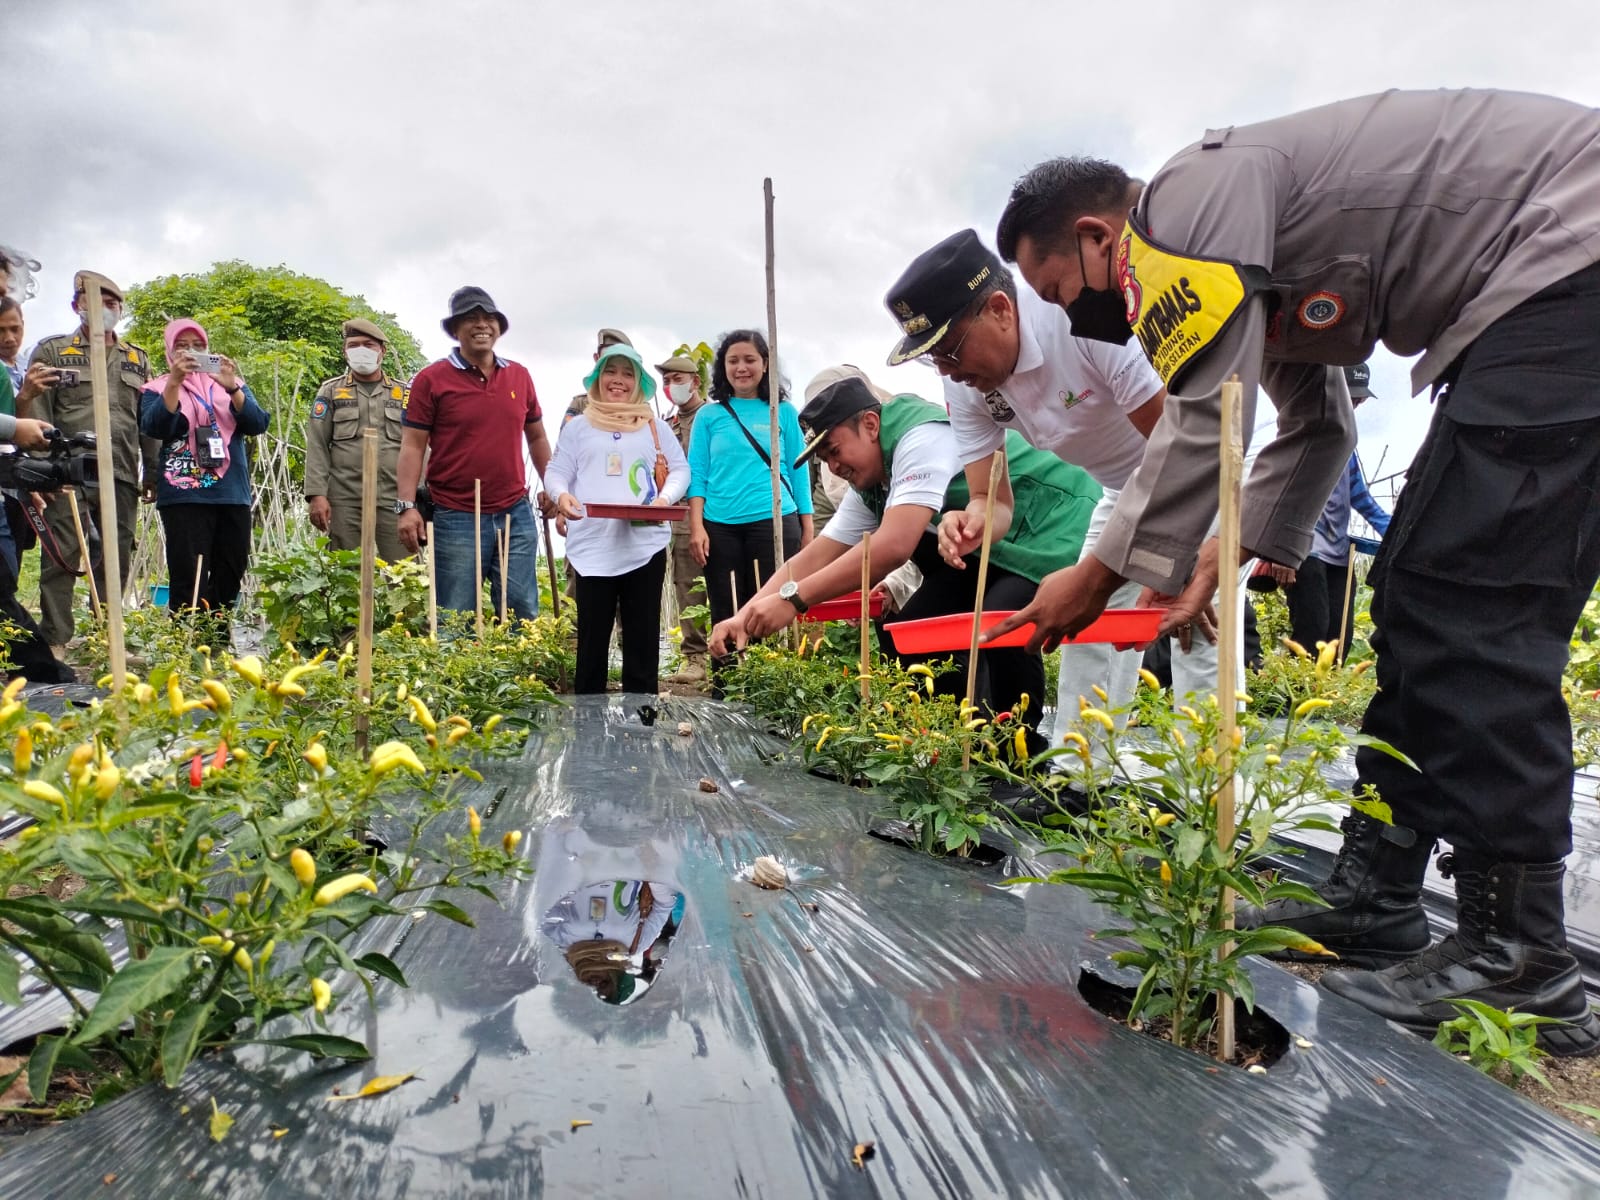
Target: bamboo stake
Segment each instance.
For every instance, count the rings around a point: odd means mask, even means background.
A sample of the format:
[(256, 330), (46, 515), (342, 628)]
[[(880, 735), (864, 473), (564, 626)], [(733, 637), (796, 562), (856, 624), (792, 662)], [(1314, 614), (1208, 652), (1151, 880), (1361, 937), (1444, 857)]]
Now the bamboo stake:
[[(1241, 417), (1242, 387), (1236, 375), (1222, 386), (1219, 489), (1219, 523), (1218, 566), (1219, 582), (1218, 677), (1219, 721), (1217, 755), (1220, 783), (1216, 800), (1219, 849), (1227, 859), (1235, 838), (1235, 773), (1233, 740), (1237, 729), (1236, 671), (1240, 656), (1240, 606), (1239, 587), (1240, 535), (1240, 480), (1242, 473)], [(1223, 1062), (1232, 1060), (1235, 1043), (1234, 998), (1224, 990), (1216, 996), (1218, 1056)], [(1234, 929), (1232, 888), (1223, 887), (1221, 902), (1223, 929)], [(1231, 940), (1218, 948), (1219, 960), (1233, 951)]]
[(84, 288), (83, 300), (90, 346), (89, 360), (94, 414), (102, 539), (102, 566), (106, 587), (105, 603), (113, 696), (121, 697), (126, 680), (126, 655), (122, 601), (122, 568), (118, 535), (117, 508), (107, 360), (102, 312), (104, 277), (92, 272), (84, 272), (81, 277)]
[(1350, 621), (1351, 599), (1353, 593), (1356, 549), (1352, 543), (1347, 545), (1347, 569), (1343, 602), (1340, 612), (1340, 627), (1338, 647), (1336, 651), (1336, 662), (1342, 664), (1347, 652), (1347, 636), (1351, 631), (1349, 627)]
[(861, 613), (859, 635), (860, 670), (859, 675), (859, 687), (861, 702), (866, 703), (870, 697), (870, 591), (871, 583), (870, 532), (863, 534), (862, 544), (861, 595)]
[(474, 479), (474, 542), (475, 586), (474, 591), (476, 622), (476, 636), (481, 639), (484, 632), (484, 623), (482, 601), (482, 587), (483, 579), (481, 533), (482, 516), (481, 505), (481, 480)]
[(427, 521), (425, 528), (425, 534), (427, 542), (428, 585), (428, 611), (430, 640), (438, 641), (436, 559), (433, 538), (433, 521)]
[(753, 559), (752, 562), (754, 583), (756, 592), (759, 592), (762, 585), (761, 573), (759, 563), (759, 559)]
[(763, 180), (765, 224), (765, 258), (769, 361), (767, 365), (767, 378), (770, 400), (770, 454), (771, 494), (775, 569), (784, 562), (783, 529), (781, 497), (781, 471), (784, 467), (779, 419), (779, 366), (775, 290), (774, 210), (772, 181), (770, 177)]
[(358, 699), (355, 740), (357, 752), (364, 756), (368, 748), (373, 675), (373, 644), (378, 458), (377, 429), (368, 428), (363, 431), (360, 585), (357, 639), (357, 667)]
[(191, 609), (199, 609), (199, 597), (203, 576), (204, 554), (197, 554), (196, 559), (194, 582), (191, 599)]
[(557, 580), (551, 523), (548, 517), (541, 515), (546, 550), (547, 566), (551, 590), (552, 604), (555, 616), (559, 617), (561, 612), (562, 595)]
[(84, 567), (91, 603), (92, 611), (97, 619), (101, 617), (101, 608), (98, 587), (92, 567), (91, 557), (82, 520), (75, 488), (66, 488), (66, 494), (80, 551), (80, 561)]
[[(980, 558), (976, 585), (965, 696), (968, 709), (973, 705), (978, 667), (979, 641), (982, 631), (982, 617), (992, 540), (992, 520), (994, 500), (1000, 479), (1006, 468), (1006, 453), (1003, 445), (992, 455), (987, 494), (985, 498), (985, 521), (981, 544)], [(970, 736), (963, 739), (963, 770), (970, 768)]]
[(499, 548), (499, 558), (501, 589), (499, 618), (502, 624), (509, 622), (508, 597), (508, 572), (510, 533), (510, 514), (506, 513), (503, 531), (497, 538), (497, 544)]
[(739, 611), (739, 605), (737, 587), (736, 574), (736, 570), (730, 570), (730, 592), (734, 615)]

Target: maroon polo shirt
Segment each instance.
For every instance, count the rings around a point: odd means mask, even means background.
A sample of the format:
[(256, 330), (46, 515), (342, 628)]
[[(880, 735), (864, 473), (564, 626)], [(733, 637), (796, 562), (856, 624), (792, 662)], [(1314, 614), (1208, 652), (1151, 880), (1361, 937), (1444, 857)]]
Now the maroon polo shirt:
[(539, 421), (542, 415), (531, 376), (523, 365), (496, 357), (493, 378), (487, 380), (479, 369), (464, 360), (458, 350), (426, 367), (414, 378), (403, 420), (409, 426), (430, 431), (426, 479), (434, 502), (447, 509), (471, 512), (474, 506), (474, 479), (482, 481), (482, 510), (499, 513), (526, 499), (528, 487), (524, 463), (525, 425)]

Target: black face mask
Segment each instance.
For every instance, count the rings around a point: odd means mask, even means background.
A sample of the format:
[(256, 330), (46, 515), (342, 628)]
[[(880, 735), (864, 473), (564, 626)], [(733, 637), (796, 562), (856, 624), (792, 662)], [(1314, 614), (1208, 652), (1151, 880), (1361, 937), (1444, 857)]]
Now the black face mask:
[[(1133, 331), (1127, 317), (1126, 301), (1120, 290), (1112, 287), (1101, 289), (1091, 288), (1085, 283), (1076, 298), (1065, 307), (1074, 336), (1122, 346), (1131, 339)], [(1087, 280), (1080, 241), (1077, 247), (1080, 265), (1080, 278)]]

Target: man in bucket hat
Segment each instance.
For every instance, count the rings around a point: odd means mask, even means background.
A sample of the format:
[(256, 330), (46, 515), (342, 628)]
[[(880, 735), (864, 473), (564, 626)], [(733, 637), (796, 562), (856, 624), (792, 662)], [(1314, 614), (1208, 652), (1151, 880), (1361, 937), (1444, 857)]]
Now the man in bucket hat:
[[(537, 615), (536, 535), (523, 456), (524, 443), (536, 471), (542, 476), (551, 455), (533, 382), (527, 368), (496, 355), (495, 346), (510, 324), (484, 289), (469, 285), (454, 292), (442, 328), (459, 343), (449, 356), (424, 368), (412, 382), (397, 470), (397, 531), (405, 550), (414, 553), (425, 539), (424, 522), (414, 503), (425, 457), (434, 510), (434, 544), (439, 608), (474, 612), (481, 583), (475, 572), (479, 555), (497, 612), (503, 586), (513, 615), (529, 620)], [(502, 582), (497, 540), (508, 526), (511, 537), (505, 578)], [(475, 506), (480, 504), (482, 519), (475, 522)]]

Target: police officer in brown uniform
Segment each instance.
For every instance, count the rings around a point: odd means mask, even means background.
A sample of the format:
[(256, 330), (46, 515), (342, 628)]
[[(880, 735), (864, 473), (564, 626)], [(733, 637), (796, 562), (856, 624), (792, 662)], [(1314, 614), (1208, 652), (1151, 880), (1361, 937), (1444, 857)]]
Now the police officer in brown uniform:
[[(153, 499), (160, 442), (139, 436), (139, 399), (151, 372), (146, 351), (117, 337), (115, 326), (124, 313), (121, 290), (102, 280), (105, 355), (109, 393), (120, 562), (126, 574), (132, 557), (143, 473), (145, 500)], [(83, 310), (83, 272), (74, 277), (73, 309), (81, 318), (77, 331), (44, 339), (34, 349), (28, 365), (42, 364), (53, 372), (37, 391), (26, 383), (18, 398), (18, 414), (46, 421), (68, 435), (95, 432), (87, 314)], [(41, 633), (54, 648), (63, 648), (74, 633), (73, 596), (77, 575), (83, 571), (69, 504), (60, 492), (51, 496), (45, 515), (62, 562), (49, 553), (42, 555), (40, 582)], [(82, 488), (78, 507), (87, 528), (99, 520), (98, 488)], [(107, 595), (102, 564), (94, 563), (100, 595)], [(63, 372), (76, 372), (76, 382), (64, 382)]]
[(395, 512), (397, 466), (401, 442), (402, 421), (410, 389), (384, 372), (381, 361), (387, 349), (386, 335), (377, 324), (357, 317), (343, 324), (345, 356), (349, 370), (322, 383), (313, 401), (306, 429), (305, 491), (311, 524), (328, 535), (331, 549), (360, 549), (363, 452), (363, 433), (368, 428), (379, 430), (376, 538), (376, 556), (391, 563), (409, 556), (398, 537)]
[[(698, 367), (694, 360), (686, 356), (673, 356), (655, 367), (662, 376), (666, 395), (673, 408), (668, 421), (687, 456), (693, 421), (704, 404)], [(671, 568), (677, 608), (680, 614), (690, 606), (707, 604), (702, 569), (689, 549), (688, 522), (678, 522), (673, 527)], [(698, 683), (706, 678), (707, 639), (701, 627), (695, 620), (680, 617), (681, 649), (685, 660), (682, 668), (669, 678), (671, 682)]]
[[(1258, 383), (1277, 408), (1277, 434), (1261, 452), (1244, 493), (1242, 544), (1263, 559), (1295, 567), (1307, 553), (1316, 519), (1354, 444), (1355, 428), (1343, 366), (1363, 362), (1380, 339), (1397, 354), (1414, 355), (1413, 389), (1432, 388), (1438, 405), (1371, 573), (1377, 688), (1362, 731), (1401, 750), (1415, 768), (1365, 744), (1356, 751), (1358, 786), (1371, 786), (1392, 811), (1392, 825), (1352, 811), (1332, 875), (1317, 888), (1322, 904), (1284, 899), (1241, 920), (1292, 926), (1369, 971), (1328, 972), (1322, 986), (1422, 1034), (1457, 1016), (1456, 998), (1556, 1019), (1538, 1030), (1540, 1045), (1559, 1056), (1600, 1052), (1600, 1030), (1564, 928), (1564, 861), (1573, 848), (1571, 721), (1560, 690), (1572, 631), (1600, 574), (1600, 124), (1600, 112), (1550, 97), (1507, 92), (1445, 90), (1368, 95), (1253, 125), (1209, 130), (1142, 186), (1110, 162), (1069, 158), (1040, 165), (1016, 184), (996, 239), (1041, 296), (1066, 308), (1076, 336), (1124, 343), (1134, 334), (1169, 387), (1169, 403), (1100, 540), (1078, 565), (1050, 577), (1012, 624), (1035, 619), (1045, 641), (1082, 629), (1124, 578), (1177, 597), (1166, 623), (1193, 621), (1218, 579), (1217, 548), (1205, 535), (1215, 511), (1221, 384), (1237, 373), (1245, 390), (1244, 430), (1252, 429)], [(1419, 895), (1435, 839), (1453, 847), (1439, 862), (1456, 886), (1457, 930), (1433, 945)]]

